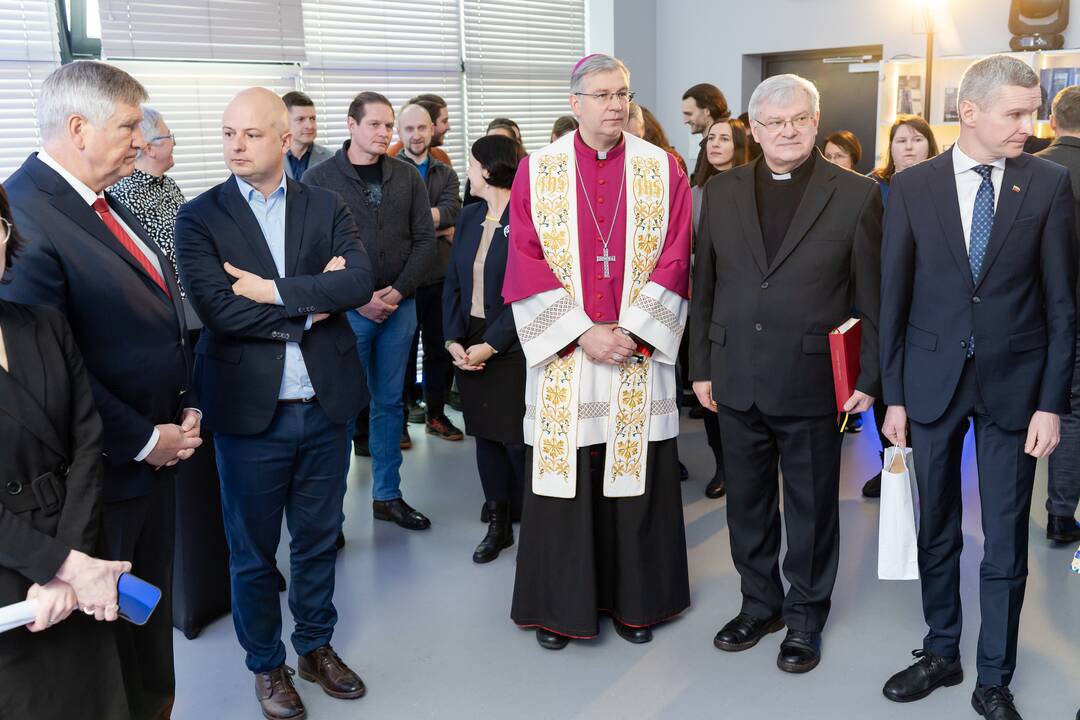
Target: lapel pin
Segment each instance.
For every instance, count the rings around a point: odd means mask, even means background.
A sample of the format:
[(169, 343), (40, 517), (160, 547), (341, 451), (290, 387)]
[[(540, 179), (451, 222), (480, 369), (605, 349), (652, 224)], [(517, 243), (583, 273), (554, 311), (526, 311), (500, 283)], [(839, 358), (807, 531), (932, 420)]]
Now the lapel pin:
[(1018, 185), (1013, 185), (1011, 189), (1013, 193), (1018, 193), (1022, 190), (1021, 189)]

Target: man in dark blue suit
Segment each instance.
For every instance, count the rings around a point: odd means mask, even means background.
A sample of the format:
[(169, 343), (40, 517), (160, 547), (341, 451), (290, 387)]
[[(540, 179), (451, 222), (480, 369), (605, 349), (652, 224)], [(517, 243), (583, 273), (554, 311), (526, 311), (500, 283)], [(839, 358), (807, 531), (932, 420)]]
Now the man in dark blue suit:
[(348, 461), (346, 424), (368, 400), (354, 337), (343, 312), (367, 304), (373, 293), (373, 276), (351, 215), (338, 195), (286, 179), (283, 157), (291, 142), (285, 105), (277, 95), (263, 88), (251, 88), (235, 96), (223, 117), (223, 152), (233, 176), (180, 208), (175, 232), (178, 264), (187, 293), (205, 327), (196, 349), (195, 384), (205, 396), (205, 420), (214, 433), (231, 570), (234, 626), (256, 681), (256, 693), (264, 716), (271, 719), (303, 717), (304, 708), (286, 667), (274, 562), (283, 512), (289, 525), (292, 565), (289, 604), (297, 626), (292, 638), (301, 678), (317, 683), (332, 697), (351, 699), (365, 694), (363, 682), (336, 654), (330, 644), (337, 617), (333, 602), (335, 556)]
[(104, 423), (105, 486), (101, 533), (106, 557), (133, 562), (134, 572), (163, 590), (163, 600), (145, 627), (121, 623), (115, 626), (124, 676), (124, 691), (133, 718), (169, 718), (175, 689), (170, 602), (173, 560), (174, 496), (172, 467), (191, 456), (199, 444), (200, 414), (188, 389), (191, 364), (180, 294), (168, 260), (144, 232), (138, 220), (103, 190), (133, 171), (135, 155), (144, 142), (138, 128), (147, 91), (127, 73), (103, 63), (79, 61), (58, 68), (44, 81), (36, 112), (44, 150), (31, 154), (5, 184), (18, 228), (27, 242), (8, 284), (0, 285), (0, 297), (9, 301), (58, 307), (66, 315), (86, 364), (97, 409)]
[(920, 699), (939, 687), (959, 684), (964, 679), (959, 657), (961, 618), (959, 564), (962, 547), (961, 458), (970, 416), (973, 420), (985, 542), (980, 587), (982, 618), (977, 657), (978, 682), (971, 701), (977, 713), (993, 720), (1017, 720), (1019, 716), (1008, 688), (1015, 668), (1020, 614), (1026, 582), (1029, 516), (1036, 460), (1052, 453), (1060, 438), (1060, 415), (1068, 410), (1075, 342), (1075, 295), (1077, 260), (1073, 202), (1068, 172), (1060, 166), (1022, 153), (1041, 99), (1037, 75), (1025, 62), (1006, 56), (990, 56), (967, 68), (959, 89), (960, 138), (951, 150), (895, 176), (886, 215), (882, 259), (881, 352), (886, 415), (883, 432), (895, 445), (904, 446), (909, 422), (922, 511), (918, 542), (924, 613), (929, 629), (915, 664), (892, 677), (884, 687), (885, 697), (900, 703)]

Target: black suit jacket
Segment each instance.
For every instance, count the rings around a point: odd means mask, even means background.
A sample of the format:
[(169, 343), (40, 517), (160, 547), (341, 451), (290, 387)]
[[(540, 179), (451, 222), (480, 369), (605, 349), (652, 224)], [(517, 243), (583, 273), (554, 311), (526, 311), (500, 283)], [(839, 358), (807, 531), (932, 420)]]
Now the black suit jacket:
[(85, 361), (97, 408), (103, 421), (106, 464), (105, 499), (109, 502), (148, 494), (157, 478), (151, 466), (132, 460), (144, 448), (157, 424), (178, 422), (181, 409), (198, 405), (188, 389), (192, 365), (180, 295), (169, 261), (143, 231), (138, 219), (106, 194), (111, 208), (156, 256), (172, 297), (166, 295), (115, 238), (97, 214), (59, 174), (39, 160), (34, 152), (5, 183), (18, 230), (27, 243), (7, 273), (8, 283), (0, 284), (0, 299), (59, 308), (66, 316)]
[(698, 230), (690, 319), (692, 380), (711, 380), (715, 402), (742, 412), (755, 405), (765, 414), (806, 417), (833, 414), (836, 410), (827, 334), (857, 312), (862, 320), (861, 370), (855, 388), (876, 398), (879, 394), (878, 349), (878, 307), (880, 271), (881, 198), (874, 181), (818, 158), (797, 211), (772, 264), (768, 265), (757, 211), (754, 172), (762, 158), (714, 177), (705, 186)]
[(0, 369), (0, 454), (4, 468), (0, 476), (0, 606), (24, 600), (31, 581), (42, 584), (51, 580), (72, 548), (94, 555), (103, 487), (101, 450), (102, 426), (81, 357), (67, 322), (58, 311), (0, 301), (0, 324), (9, 360), (9, 373)]
[[(336, 193), (288, 180), (286, 194), (285, 277), (279, 278), (271, 251), (255, 217), (239, 189), (234, 176), (182, 206), (176, 220), (175, 241), (178, 264), (187, 294), (205, 327), (196, 349), (195, 384), (203, 400), (204, 422), (216, 432), (254, 436), (267, 428), (275, 412), (284, 368), (285, 342), (298, 342), (320, 404), (332, 421), (344, 423), (356, 416), (368, 399), (354, 334), (342, 312), (365, 305), (373, 294), (373, 275), (351, 214)], [(275, 278), (283, 306), (259, 304), (232, 293), (233, 279), (223, 269), (224, 262), (266, 278)], [(334, 256), (344, 257), (347, 269), (323, 274), (324, 265)], [(331, 317), (304, 330), (309, 313), (332, 313)]]
[[(473, 290), (473, 265), (483, 232), (483, 223), (488, 207), (485, 201), (468, 205), (462, 211), (456, 227), (443, 290), (443, 336), (448, 340), (462, 341), (467, 337)], [(500, 219), (502, 227), (493, 235), (484, 264), (484, 303), (486, 328), (482, 339), (501, 354), (519, 347), (516, 327), (510, 306), (504, 303), (501, 292), (505, 272), (509, 239), (509, 206)]]
[(886, 404), (906, 406), (909, 418), (927, 424), (941, 417), (951, 401), (964, 366), (968, 339), (974, 330), (976, 368), (983, 399), (994, 422), (1007, 430), (1024, 430), (1035, 410), (1061, 414), (1068, 409), (1075, 348), (1075, 298), (1077, 262), (1074, 210), (1068, 172), (1061, 166), (1026, 154), (1007, 160), (990, 239), (978, 282), (973, 282), (963, 231), (951, 150), (893, 177), (885, 224), (882, 264), (881, 356)]

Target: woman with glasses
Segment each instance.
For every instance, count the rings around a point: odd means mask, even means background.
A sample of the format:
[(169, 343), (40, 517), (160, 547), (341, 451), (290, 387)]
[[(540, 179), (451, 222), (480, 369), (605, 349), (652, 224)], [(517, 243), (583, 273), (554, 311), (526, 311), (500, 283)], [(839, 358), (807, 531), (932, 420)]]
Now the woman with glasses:
[(857, 137), (850, 130), (839, 130), (828, 135), (822, 147), (823, 156), (831, 162), (849, 170), (855, 170), (862, 157), (862, 147)]
[[(96, 550), (103, 487), (102, 460), (102, 426), (81, 357), (64, 316), (55, 310), (0, 301), (0, 456), (4, 466), (0, 478), (0, 607), (30, 599), (37, 602), (37, 614), (32, 624), (0, 634), (0, 718), (117, 718), (129, 716), (113, 634), (94, 620), (116, 620), (118, 613), (116, 582), (121, 574), (130, 570), (130, 563), (99, 560), (90, 555)], [(0, 282), (21, 245), (6, 194), (0, 185)]]

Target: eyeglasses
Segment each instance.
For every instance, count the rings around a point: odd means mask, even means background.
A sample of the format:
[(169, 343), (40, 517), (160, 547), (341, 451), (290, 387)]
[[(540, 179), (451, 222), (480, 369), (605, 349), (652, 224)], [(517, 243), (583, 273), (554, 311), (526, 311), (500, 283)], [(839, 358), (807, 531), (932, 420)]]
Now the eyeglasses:
[(13, 227), (10, 221), (6, 218), (0, 217), (0, 247), (3, 247), (7, 243), (11, 236)]
[(157, 142), (167, 139), (171, 141), (175, 144), (175, 134), (171, 134), (167, 135), (161, 136), (156, 136), (151, 138), (146, 141), (147, 144), (151, 144)]
[(794, 128), (799, 130), (804, 129), (810, 125), (814, 115), (808, 114), (802, 114), (793, 118), (785, 119), (771, 119), (763, 122), (756, 119), (753, 121), (769, 132), (774, 133), (780, 132), (782, 128), (789, 124)]
[(575, 92), (571, 94), (593, 98), (602, 104), (609, 104), (613, 99), (617, 99), (621, 104), (630, 103), (634, 98), (637, 93), (623, 90), (622, 91), (601, 93), (591, 93)]

